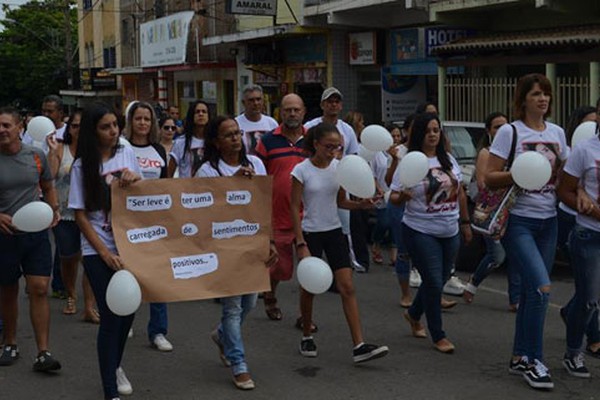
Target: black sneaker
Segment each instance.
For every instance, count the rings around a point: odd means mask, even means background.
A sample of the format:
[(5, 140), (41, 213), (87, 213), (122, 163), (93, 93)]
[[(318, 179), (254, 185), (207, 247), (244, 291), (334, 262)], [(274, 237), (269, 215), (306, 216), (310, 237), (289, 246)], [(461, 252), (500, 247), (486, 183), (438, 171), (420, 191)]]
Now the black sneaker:
[(44, 372), (53, 371), (61, 369), (61, 363), (53, 357), (50, 352), (46, 351), (41, 351), (36, 358), (33, 367), (34, 371), (40, 372)]
[(527, 366), (527, 368), (523, 374), (524, 378), (531, 387), (537, 389), (553, 389), (554, 385), (550, 376), (548, 368), (540, 361), (535, 358), (532, 363)]
[(317, 357), (317, 347), (312, 337), (307, 337), (309, 338), (303, 338), (301, 342), (299, 350), (301, 355), (305, 357)]
[(515, 375), (522, 375), (525, 371), (529, 362), (527, 357), (526, 356), (522, 356), (518, 361), (512, 361), (512, 358), (509, 364), (509, 373)]
[(19, 357), (19, 351), (17, 345), (5, 345), (2, 352), (0, 356), (0, 366), (9, 366), (13, 364)]
[(387, 346), (382, 346), (371, 344), (363, 344), (358, 348), (353, 350), (353, 360), (355, 363), (359, 363), (368, 361), (386, 356), (388, 354), (389, 350)]
[(575, 377), (584, 378), (590, 378), (591, 376), (590, 372), (584, 363), (584, 358), (582, 354), (579, 354), (575, 356), (570, 357), (565, 354), (563, 360), (563, 364), (569, 374)]

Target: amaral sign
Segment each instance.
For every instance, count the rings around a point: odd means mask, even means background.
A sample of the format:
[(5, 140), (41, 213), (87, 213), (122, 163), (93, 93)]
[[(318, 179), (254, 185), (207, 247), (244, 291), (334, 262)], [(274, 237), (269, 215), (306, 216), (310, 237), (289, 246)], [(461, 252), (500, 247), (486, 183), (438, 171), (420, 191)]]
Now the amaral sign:
[(275, 16), (277, 13), (277, 0), (228, 0), (226, 4), (227, 4), (227, 12), (233, 14), (260, 15)]

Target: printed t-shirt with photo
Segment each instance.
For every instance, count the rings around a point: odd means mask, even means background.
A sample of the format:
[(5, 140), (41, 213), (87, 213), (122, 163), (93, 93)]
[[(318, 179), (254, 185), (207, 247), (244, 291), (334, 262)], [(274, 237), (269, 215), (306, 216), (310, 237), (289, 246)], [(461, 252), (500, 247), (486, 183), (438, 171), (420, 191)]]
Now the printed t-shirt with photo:
[(277, 128), (278, 124), (276, 120), (271, 117), (266, 115), (261, 115), (260, 121), (251, 121), (243, 114), (239, 114), (235, 119), (243, 133), (242, 139), (246, 149), (247, 154), (255, 155), (256, 153), (255, 149), (261, 138), (264, 134)]
[(184, 135), (175, 140), (171, 150), (170, 155), (177, 165), (179, 169), (179, 177), (184, 178), (192, 177), (192, 174), (196, 172), (192, 168), (199, 168), (199, 165), (203, 157), (204, 149), (204, 139), (193, 137), (192, 138), (188, 151), (184, 155), (185, 144), (186, 140)]

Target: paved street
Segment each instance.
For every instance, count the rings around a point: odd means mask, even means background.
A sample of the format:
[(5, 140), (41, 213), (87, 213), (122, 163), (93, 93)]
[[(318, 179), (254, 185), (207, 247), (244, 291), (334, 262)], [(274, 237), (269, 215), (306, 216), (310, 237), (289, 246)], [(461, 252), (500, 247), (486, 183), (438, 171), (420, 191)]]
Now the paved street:
[[(184, 399), (507, 399), (543, 398), (553, 399), (599, 399), (600, 360), (587, 359), (593, 378), (588, 380), (569, 377), (561, 365), (565, 333), (556, 305), (566, 301), (571, 292), (572, 282), (564, 268), (555, 272), (553, 293), (546, 325), (545, 351), (555, 383), (554, 392), (533, 392), (522, 378), (509, 375), (507, 369), (513, 334), (514, 314), (507, 312), (506, 282), (503, 273), (497, 273), (484, 282), (472, 305), (461, 304), (443, 315), (446, 332), (458, 348), (453, 356), (435, 352), (429, 340), (411, 338), (408, 324), (402, 318), (397, 285), (391, 268), (375, 265), (369, 274), (355, 276), (366, 340), (389, 345), (389, 357), (357, 366), (352, 363), (350, 338), (338, 296), (330, 293), (319, 296), (315, 303), (315, 318), (320, 330), (315, 336), (320, 356), (315, 359), (302, 358), (297, 350), (301, 334), (293, 326), (297, 312), (297, 288), (294, 282), (282, 285), (279, 298), (285, 318), (280, 322), (267, 320), (261, 301), (244, 326), (249, 366), (258, 388), (250, 392), (241, 392), (232, 385), (229, 371), (221, 365), (214, 345), (208, 335), (220, 316), (220, 306), (212, 301), (190, 302), (171, 305), (169, 309), (170, 325), (169, 337), (176, 349), (171, 353), (161, 353), (149, 347), (145, 332), (149, 306), (143, 305), (134, 322), (135, 335), (127, 345), (123, 365), (134, 388), (134, 395), (125, 398), (151, 400)], [(27, 313), (26, 299), (22, 296), (19, 336), (21, 359), (13, 366), (0, 368), (0, 390), (3, 399), (97, 400), (102, 398), (95, 348), (96, 326), (81, 322), (78, 316), (62, 316), (63, 301), (51, 299), (52, 316), (51, 349), (64, 366), (57, 376), (40, 375), (30, 371), (35, 349)]]

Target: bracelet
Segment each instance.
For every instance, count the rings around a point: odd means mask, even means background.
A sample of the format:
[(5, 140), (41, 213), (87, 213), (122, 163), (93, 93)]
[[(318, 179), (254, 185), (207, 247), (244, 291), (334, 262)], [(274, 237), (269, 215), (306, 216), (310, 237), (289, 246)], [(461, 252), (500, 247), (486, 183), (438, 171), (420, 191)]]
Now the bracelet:
[(296, 248), (307, 246), (307, 243), (305, 242), (298, 242), (300, 243), (296, 243)]

